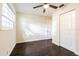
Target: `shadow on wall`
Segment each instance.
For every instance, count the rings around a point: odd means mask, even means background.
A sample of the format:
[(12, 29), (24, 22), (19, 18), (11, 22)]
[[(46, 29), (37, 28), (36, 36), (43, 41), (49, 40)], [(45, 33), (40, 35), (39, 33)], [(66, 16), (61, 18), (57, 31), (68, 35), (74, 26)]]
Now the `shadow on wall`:
[(40, 24), (42, 25), (38, 24), (37, 25), (35, 24), (26, 24), (25, 22), (21, 22), (21, 25), (22, 29), (21, 29), (23, 34), (23, 38), (26, 39), (45, 39), (49, 36), (47, 36), (48, 34), (47, 31), (48, 33), (47, 28), (45, 24)]

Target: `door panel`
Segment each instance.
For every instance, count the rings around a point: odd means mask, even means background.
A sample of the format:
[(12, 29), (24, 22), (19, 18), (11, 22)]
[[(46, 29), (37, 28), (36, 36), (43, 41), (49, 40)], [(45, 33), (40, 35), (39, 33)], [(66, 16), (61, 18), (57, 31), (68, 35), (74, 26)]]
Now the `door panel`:
[(61, 14), (60, 17), (60, 45), (65, 48), (74, 52), (75, 52), (75, 10), (72, 10), (72, 11), (65, 13)]

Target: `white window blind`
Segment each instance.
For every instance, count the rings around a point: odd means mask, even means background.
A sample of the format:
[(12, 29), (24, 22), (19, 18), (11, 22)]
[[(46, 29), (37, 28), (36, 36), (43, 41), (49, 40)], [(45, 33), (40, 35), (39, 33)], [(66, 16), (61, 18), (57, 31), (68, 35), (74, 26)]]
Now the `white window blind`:
[(2, 6), (2, 19), (1, 26), (1, 30), (8, 30), (13, 29), (14, 25), (15, 15), (11, 9), (8, 5), (4, 3)]

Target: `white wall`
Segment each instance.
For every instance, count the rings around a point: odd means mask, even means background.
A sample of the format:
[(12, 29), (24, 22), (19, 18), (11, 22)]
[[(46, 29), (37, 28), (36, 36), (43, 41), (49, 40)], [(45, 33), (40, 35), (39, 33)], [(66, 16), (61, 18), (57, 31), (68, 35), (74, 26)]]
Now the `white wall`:
[[(14, 26), (13, 30), (0, 30), (0, 56), (3, 55), (3, 56), (6, 55), (10, 55), (10, 54), (12, 51), (16, 43), (16, 29), (15, 24), (14, 22)], [(1, 15), (2, 8), (1, 10), (2, 7), (2, 4), (0, 4), (0, 14)], [(10, 3), (9, 6), (11, 6), (13, 9), (13, 7)], [(1, 20), (1, 16), (0, 16), (0, 20)], [(15, 12), (15, 11), (14, 10), (14, 12)]]
[(25, 42), (34, 41), (40, 40), (49, 39), (51, 38), (51, 17), (47, 16), (41, 16), (33, 15), (29, 15), (22, 13), (17, 13), (17, 43)]
[[(59, 45), (59, 38), (60, 38), (60, 35), (59, 34), (60, 32), (59, 32), (59, 29), (60, 27), (59, 26), (61, 25), (59, 24), (60, 18), (59, 17), (60, 14), (64, 13), (73, 9), (75, 9), (76, 10), (76, 19), (75, 19), (75, 35), (76, 37), (75, 37), (75, 42), (76, 44), (75, 44), (75, 49), (76, 51), (75, 51), (75, 54), (79, 55), (79, 4), (76, 3), (76, 4), (68, 4), (68, 5), (62, 8), (63, 8), (56, 11), (52, 16), (54, 18), (52, 19), (52, 24), (54, 20), (56, 22), (56, 27), (55, 28), (56, 28), (56, 32), (54, 33), (55, 35), (52, 35), (52, 39), (54, 40), (52, 42), (56, 44)], [(52, 28), (52, 29), (54, 29)], [(52, 32), (53, 33), (53, 31)], [(57, 34), (57, 33), (59, 33)], [(57, 37), (59, 37), (57, 38)], [(53, 25), (52, 25), (53, 26)], [(56, 27), (57, 27), (57, 28)], [(64, 35), (63, 35), (64, 36)], [(71, 46), (70, 46), (71, 47)]]
[(52, 17), (52, 42), (57, 45), (59, 45), (59, 19), (58, 14), (53, 14)]

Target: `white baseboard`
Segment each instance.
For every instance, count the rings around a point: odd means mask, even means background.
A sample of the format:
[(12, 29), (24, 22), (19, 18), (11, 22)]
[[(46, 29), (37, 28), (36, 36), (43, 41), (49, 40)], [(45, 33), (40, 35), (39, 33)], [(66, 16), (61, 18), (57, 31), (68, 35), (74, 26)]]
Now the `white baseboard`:
[(12, 52), (16, 44), (16, 42), (13, 47), (9, 53), (8, 54), (9, 57)]
[(79, 52), (75, 52), (75, 54), (79, 56)]
[(49, 40), (47, 39), (35, 39), (31, 40), (21, 41), (17, 42), (18, 43), (30, 42), (38, 41), (43, 40)]

